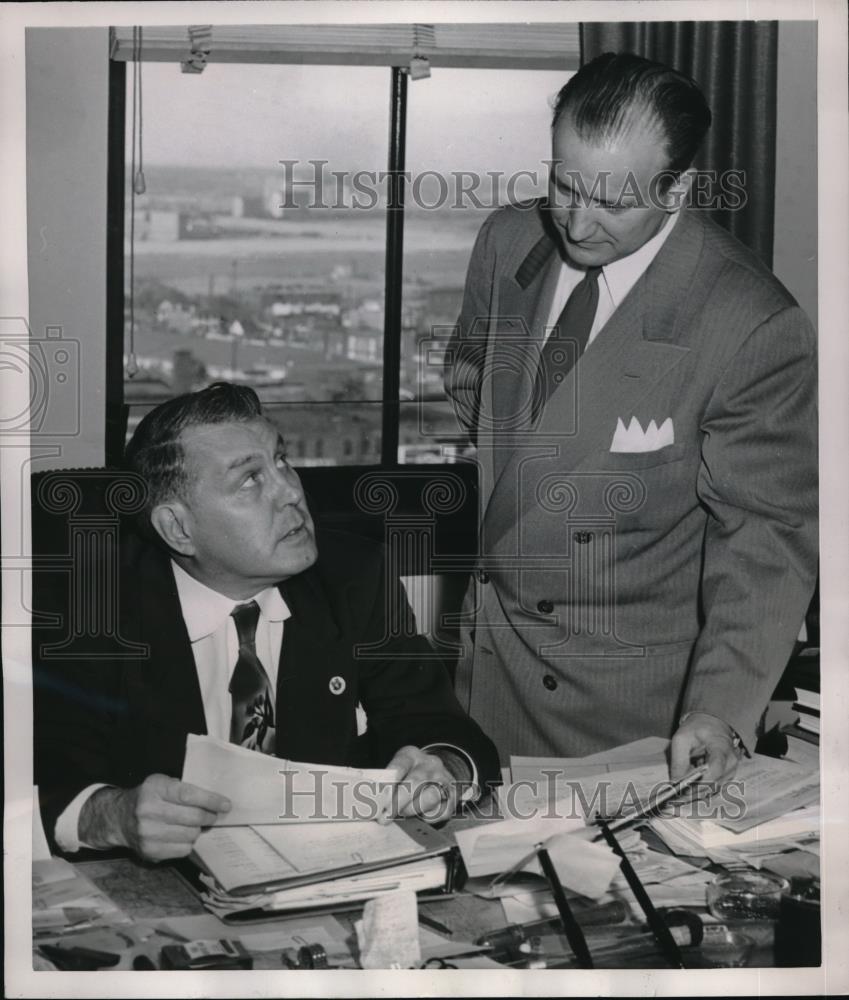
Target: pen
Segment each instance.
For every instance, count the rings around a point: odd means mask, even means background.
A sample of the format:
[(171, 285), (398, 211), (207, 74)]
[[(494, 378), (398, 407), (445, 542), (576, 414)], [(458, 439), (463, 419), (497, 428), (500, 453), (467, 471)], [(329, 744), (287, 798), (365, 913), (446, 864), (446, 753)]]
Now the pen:
[(548, 882), (563, 925), (564, 932), (571, 948), (579, 965), (583, 968), (589, 969), (593, 968), (593, 962), (582, 929), (576, 921), (564, 892), (555, 868), (545, 847), (540, 845), (537, 850), (537, 856), (543, 872)]
[(678, 945), (666, 923), (655, 908), (646, 890), (625, 853), (622, 849), (608, 825), (602, 819), (600, 823), (603, 835), (609, 845), (620, 859), (621, 870), (646, 917), (649, 928), (664, 954), (673, 966), (681, 969), (685, 967)]
[[(685, 790), (703, 777), (707, 769), (707, 764), (698, 767), (691, 771), (668, 789), (640, 808), (637, 812), (606, 823), (607, 829), (612, 832), (621, 830), (634, 824), (679, 795)], [(593, 842), (603, 839), (605, 835), (603, 829), (593, 837)]]

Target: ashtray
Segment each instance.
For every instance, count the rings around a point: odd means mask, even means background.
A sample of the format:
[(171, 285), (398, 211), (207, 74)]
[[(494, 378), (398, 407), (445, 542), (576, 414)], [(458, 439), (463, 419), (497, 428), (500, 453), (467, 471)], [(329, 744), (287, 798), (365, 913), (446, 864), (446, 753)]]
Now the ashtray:
[(685, 963), (688, 968), (737, 968), (746, 966), (754, 947), (753, 939), (741, 931), (718, 928), (715, 931), (707, 924), (702, 942), (698, 947), (685, 949)]
[(720, 921), (763, 920), (777, 919), (781, 896), (789, 889), (789, 883), (781, 877), (760, 871), (745, 871), (717, 876), (707, 889), (707, 905), (712, 915)]

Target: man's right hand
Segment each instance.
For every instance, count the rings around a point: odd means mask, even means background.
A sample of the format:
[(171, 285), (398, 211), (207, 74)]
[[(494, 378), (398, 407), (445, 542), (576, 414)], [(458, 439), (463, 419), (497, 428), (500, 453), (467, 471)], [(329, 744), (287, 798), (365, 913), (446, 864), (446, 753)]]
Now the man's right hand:
[(188, 855), (202, 828), (212, 825), (218, 815), (230, 811), (231, 803), (225, 797), (163, 774), (155, 774), (146, 778), (140, 785), (129, 789), (110, 787), (98, 789), (84, 805), (79, 818), (79, 838), (82, 843), (95, 848), (127, 847), (147, 861), (159, 861)]

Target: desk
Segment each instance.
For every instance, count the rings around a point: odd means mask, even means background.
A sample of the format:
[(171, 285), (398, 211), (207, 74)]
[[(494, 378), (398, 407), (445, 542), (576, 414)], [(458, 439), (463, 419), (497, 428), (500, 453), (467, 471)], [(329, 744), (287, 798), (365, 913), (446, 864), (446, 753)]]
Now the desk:
[[(333, 936), (336, 945), (324, 946), (331, 955), (353, 950), (356, 939), (353, 923), (361, 915), (358, 910), (336, 912), (330, 920), (322, 920), (321, 916), (304, 915), (241, 926), (226, 925), (206, 911), (199, 899), (174, 867), (167, 865), (146, 865), (130, 857), (79, 862), (77, 868), (110, 897), (134, 921), (134, 926), (116, 927), (109, 931), (82, 932), (59, 939), (65, 945), (77, 944), (116, 952), (129, 946), (138, 930), (146, 934), (157, 927), (167, 935), (151, 939), (155, 954), (165, 943), (174, 943), (175, 938), (166, 934), (176, 931), (191, 939), (240, 938), (251, 952), (256, 970), (282, 969), (281, 948), (292, 945), (291, 938), (300, 934), (308, 943), (313, 928), (325, 926)], [(462, 892), (438, 901), (420, 901), (419, 908), (421, 926), (426, 928), (443, 926), (454, 933), (448, 940), (471, 941), (490, 931), (503, 927), (506, 923), (501, 903)], [(663, 960), (647, 958), (639, 961), (618, 962), (610, 958), (598, 963), (599, 968), (665, 968)], [(771, 942), (763, 941), (755, 949), (747, 964), (751, 967), (768, 967), (774, 964)], [(262, 950), (251, 949), (251, 935), (260, 935), (263, 942)], [(131, 968), (129, 959), (118, 967)]]

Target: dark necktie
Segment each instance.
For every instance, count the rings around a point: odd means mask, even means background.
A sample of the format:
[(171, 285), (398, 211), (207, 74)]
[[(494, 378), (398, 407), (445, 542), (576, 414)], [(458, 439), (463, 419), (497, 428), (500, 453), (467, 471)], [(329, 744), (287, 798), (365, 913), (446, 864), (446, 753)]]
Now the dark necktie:
[(259, 607), (255, 600), (236, 607), (231, 613), (236, 626), (239, 645), (238, 659), (231, 678), (229, 689), (232, 699), (230, 741), (251, 749), (273, 754), (275, 746), (274, 700), (269, 679), (256, 653), (255, 642), (256, 629), (259, 615)]
[(556, 388), (565, 378), (585, 349), (589, 338), (598, 304), (598, 279), (602, 267), (587, 268), (584, 277), (572, 291), (559, 317), (556, 325), (542, 349), (535, 383), (533, 415), (535, 421)]

